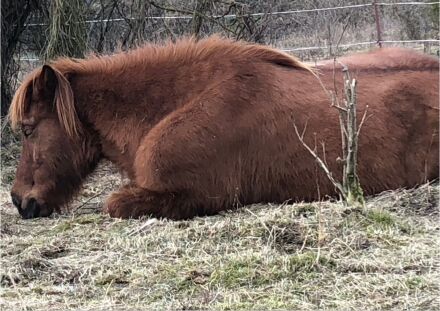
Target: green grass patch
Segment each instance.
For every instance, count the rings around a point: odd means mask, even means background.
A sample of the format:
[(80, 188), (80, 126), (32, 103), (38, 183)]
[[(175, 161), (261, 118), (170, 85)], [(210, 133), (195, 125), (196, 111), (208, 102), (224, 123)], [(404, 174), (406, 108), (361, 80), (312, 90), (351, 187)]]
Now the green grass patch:
[(366, 214), (367, 219), (371, 221), (373, 225), (375, 225), (381, 227), (386, 227), (393, 226), (397, 223), (395, 219), (389, 212), (381, 210), (368, 210)]
[(236, 288), (244, 286), (249, 287), (257, 287), (262, 286), (283, 280), (289, 280), (308, 279), (307, 273), (312, 273), (326, 269), (333, 269), (336, 265), (335, 261), (324, 255), (319, 255), (313, 252), (307, 252), (303, 254), (289, 255), (276, 258), (265, 258), (255, 254), (250, 256), (240, 257), (225, 258), (225, 262), (220, 264), (220, 266), (212, 273), (209, 281), (211, 286), (223, 286), (227, 288)]

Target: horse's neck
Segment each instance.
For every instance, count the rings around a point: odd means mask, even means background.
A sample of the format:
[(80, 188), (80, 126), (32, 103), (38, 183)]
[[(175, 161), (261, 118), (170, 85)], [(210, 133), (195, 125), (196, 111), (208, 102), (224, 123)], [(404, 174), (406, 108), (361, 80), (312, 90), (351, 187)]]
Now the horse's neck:
[(129, 173), (138, 147), (142, 138), (147, 134), (150, 129), (168, 114), (176, 110), (178, 106), (182, 104), (182, 98), (184, 98), (184, 90), (180, 90), (172, 83), (175, 83), (171, 77), (160, 79), (162, 77), (143, 81), (131, 76), (131, 79), (120, 79), (96, 75), (76, 79), (72, 83), (72, 87), (75, 97), (77, 108), (81, 119), (91, 127), (98, 137), (102, 148), (103, 155)]

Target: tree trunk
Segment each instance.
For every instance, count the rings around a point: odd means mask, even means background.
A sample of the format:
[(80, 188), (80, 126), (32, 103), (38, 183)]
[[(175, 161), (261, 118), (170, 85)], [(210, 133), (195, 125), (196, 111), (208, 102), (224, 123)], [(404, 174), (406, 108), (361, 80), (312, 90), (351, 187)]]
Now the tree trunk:
[(31, 14), (37, 7), (37, 1), (33, 0), (10, 0), (1, 2), (1, 86), (1, 116), (5, 116), (7, 114), (12, 97), (15, 88), (17, 76), (19, 69), (19, 63), (13, 58), (20, 45), (19, 37), (25, 29), (25, 24)]
[(42, 57), (47, 61), (60, 56), (73, 57), (83, 57), (86, 49), (87, 37), (86, 27), (84, 18), (85, 14), (85, 5), (83, 0), (52, 0), (50, 9), (51, 13), (48, 42)]

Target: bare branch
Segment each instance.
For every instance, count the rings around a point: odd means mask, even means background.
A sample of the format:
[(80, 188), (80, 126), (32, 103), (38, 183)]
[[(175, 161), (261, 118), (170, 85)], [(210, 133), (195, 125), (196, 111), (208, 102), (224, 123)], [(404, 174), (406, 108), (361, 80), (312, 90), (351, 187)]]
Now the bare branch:
[(318, 164), (323, 170), (329, 179), (332, 183), (338, 190), (340, 194), (344, 200), (346, 199), (346, 195), (342, 185), (333, 178), (332, 174), (326, 165), (321, 159), (305, 142), (300, 134), (296, 125), (294, 121), (293, 125), (295, 130), (295, 132), (298, 138), (302, 144), (314, 158), (317, 162)]
[(301, 135), (301, 139), (303, 139), (304, 136), (307, 128), (308, 122), (308, 121), (307, 119), (303, 130)]
[(333, 107), (337, 109), (338, 110), (343, 113), (347, 113), (348, 110), (347, 109), (340, 106), (336, 104), (332, 104), (331, 107)]
[(358, 128), (356, 135), (358, 137), (360, 133), (360, 131), (362, 127), (366, 120), (367, 120), (373, 115), (368, 115), (367, 117), (367, 114), (369, 106), (367, 104), (363, 115), (363, 116), (359, 125)]

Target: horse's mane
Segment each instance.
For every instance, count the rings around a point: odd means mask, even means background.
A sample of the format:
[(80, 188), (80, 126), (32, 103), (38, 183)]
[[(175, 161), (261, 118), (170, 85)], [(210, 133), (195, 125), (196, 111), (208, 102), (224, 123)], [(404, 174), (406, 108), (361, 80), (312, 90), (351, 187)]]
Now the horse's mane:
[(200, 61), (212, 59), (213, 57), (224, 58), (261, 60), (282, 66), (300, 69), (311, 70), (309, 66), (290, 55), (269, 47), (238, 41), (234, 41), (216, 36), (212, 36), (198, 41), (191, 37), (180, 39), (175, 42), (167, 41), (161, 44), (145, 44), (135, 49), (110, 55), (90, 55), (85, 59), (59, 58), (51, 64), (61, 72), (66, 73), (72, 72), (82, 74), (102, 72), (111, 73), (117, 73), (125, 70), (129, 67), (134, 67), (138, 68), (144, 66), (172, 61), (178, 63), (187, 63), (195, 61)]
[[(152, 44), (147, 44), (132, 50), (104, 56), (91, 55), (84, 59), (60, 58), (48, 64), (54, 71), (57, 78), (57, 86), (54, 101), (60, 122), (66, 131), (71, 137), (76, 137), (81, 130), (79, 121), (75, 109), (73, 93), (69, 82), (66, 78), (67, 74), (84, 75), (104, 73), (112, 75), (123, 72), (130, 68), (144, 68), (149, 65), (165, 63), (171, 61), (182, 64), (197, 61), (209, 60), (213, 58), (229, 58), (269, 62), (281, 66), (312, 71), (309, 67), (292, 56), (269, 47), (224, 39), (217, 36), (213, 36), (196, 42), (195, 38), (187, 38), (181, 39), (174, 43), (170, 41), (160, 45)], [(42, 68), (38, 68), (28, 75), (16, 92), (10, 107), (9, 116), (14, 129), (21, 123), (32, 95), (32, 89), (42, 72)]]

